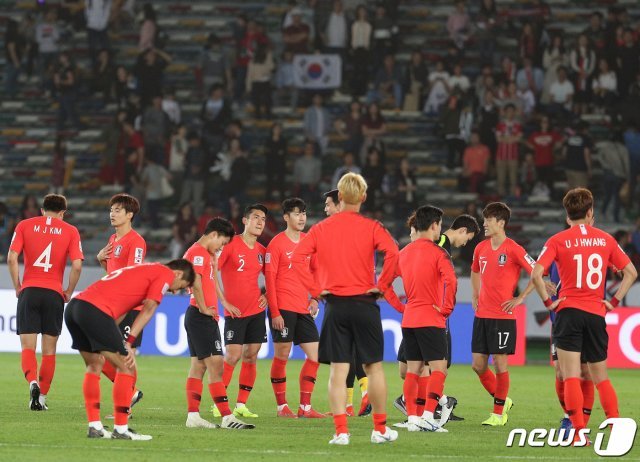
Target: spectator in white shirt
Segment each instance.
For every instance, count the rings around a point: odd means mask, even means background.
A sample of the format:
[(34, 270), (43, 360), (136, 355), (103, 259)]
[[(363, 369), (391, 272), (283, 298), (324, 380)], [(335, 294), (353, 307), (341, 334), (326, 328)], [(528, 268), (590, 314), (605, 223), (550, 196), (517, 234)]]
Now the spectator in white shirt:
[(429, 94), (423, 111), (428, 114), (436, 114), (439, 110), (441, 105), (448, 100), (450, 90), (449, 83), (450, 75), (444, 68), (444, 64), (441, 60), (436, 63), (436, 69), (430, 72), (428, 77), (429, 87)]
[(313, 98), (313, 104), (306, 111), (304, 115), (304, 129), (306, 138), (316, 143), (319, 147), (321, 154), (324, 155), (327, 149), (329, 140), (328, 135), (332, 126), (330, 115), (327, 109), (323, 107), (322, 95), (316, 94)]
[(175, 88), (168, 88), (164, 93), (162, 104), (162, 109), (167, 115), (169, 119), (174, 126), (180, 125), (181, 121), (181, 107), (176, 99)]
[(325, 46), (325, 52), (338, 54), (343, 57), (348, 44), (349, 26), (347, 17), (344, 11), (342, 0), (334, 0), (333, 5), (333, 9), (328, 18), (323, 34), (323, 38)]
[(594, 102), (599, 112), (604, 112), (607, 108), (611, 108), (615, 102), (617, 97), (617, 77), (615, 72), (610, 68), (609, 63), (606, 58), (600, 58), (598, 65), (598, 71), (593, 80), (592, 85), (594, 96)]
[(567, 78), (567, 69), (563, 66), (557, 68), (558, 80), (550, 85), (550, 101), (549, 110), (551, 113), (567, 115), (571, 112), (574, 93), (574, 86)]
[(356, 10), (356, 18), (351, 27), (351, 41), (352, 61), (353, 68), (351, 82), (352, 95), (356, 96), (360, 96), (364, 94), (366, 90), (369, 77), (368, 71), (370, 59), (371, 38), (372, 34), (372, 27), (367, 18), (367, 9), (361, 4)]
[(39, 56), (38, 67), (41, 85), (44, 88), (47, 79), (47, 75), (50, 74), (51, 68), (56, 59), (59, 49), (60, 30), (57, 24), (57, 11), (53, 8), (49, 8), (46, 12), (43, 21), (35, 26), (35, 39), (38, 45)]
[(99, 51), (103, 49), (110, 50), (110, 43), (108, 33), (108, 27), (112, 5), (112, 0), (85, 0), (85, 13), (89, 53), (92, 60), (92, 64), (95, 66), (96, 59)]
[(450, 76), (447, 83), (449, 88), (450, 93), (458, 93), (463, 95), (466, 94), (470, 87), (470, 81), (468, 77), (462, 74), (462, 66), (459, 64), (455, 64), (453, 71), (453, 75)]

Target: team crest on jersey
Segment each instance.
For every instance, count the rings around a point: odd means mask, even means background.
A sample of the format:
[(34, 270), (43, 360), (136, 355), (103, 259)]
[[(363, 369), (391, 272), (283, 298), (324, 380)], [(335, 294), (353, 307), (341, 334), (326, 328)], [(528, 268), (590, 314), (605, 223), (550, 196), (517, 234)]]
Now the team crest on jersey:
[(499, 266), (504, 266), (507, 262), (507, 255), (505, 254), (500, 254), (498, 258), (498, 262)]
[(235, 334), (236, 333), (232, 330), (230, 330), (226, 332), (226, 339), (228, 340), (232, 340)]
[(258, 261), (260, 265), (262, 265), (264, 260), (264, 259), (262, 254), (258, 254)]
[(281, 336), (284, 338), (288, 337), (288, 329), (289, 328), (285, 327), (281, 330)]
[(216, 351), (222, 351), (221, 344), (221, 343), (218, 339), (217, 341), (216, 339), (215, 344)]
[(135, 248), (134, 257), (134, 264), (141, 264), (143, 259), (143, 249), (141, 248)]
[(271, 253), (266, 253), (265, 260), (266, 263), (269, 264), (270, 264), (271, 260)]
[(204, 262), (204, 257), (200, 256), (196, 256), (193, 260), (193, 265), (196, 266), (203, 266)]
[(123, 247), (121, 246), (123, 245), (118, 245), (114, 250), (114, 255), (115, 257), (119, 257), (121, 255)]

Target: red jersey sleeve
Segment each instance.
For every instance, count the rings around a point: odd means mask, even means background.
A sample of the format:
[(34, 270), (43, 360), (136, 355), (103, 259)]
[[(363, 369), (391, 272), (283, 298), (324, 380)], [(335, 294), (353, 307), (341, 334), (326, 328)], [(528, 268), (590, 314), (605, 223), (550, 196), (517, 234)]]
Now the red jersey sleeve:
[(78, 260), (84, 260), (84, 256), (83, 254), (80, 235), (76, 227), (74, 227), (69, 249), (69, 257), (71, 261)]
[(274, 238), (268, 245), (266, 250), (264, 271), (266, 284), (266, 293), (268, 305), (272, 318), (280, 316), (279, 305), (278, 307), (276, 280), (278, 271), (280, 256), (280, 251)]
[(612, 236), (610, 237), (610, 245), (612, 246), (612, 250), (610, 254), (609, 264), (620, 271), (626, 267), (631, 261), (629, 257), (622, 249)]
[(452, 312), (455, 305), (457, 289), (457, 279), (454, 267), (450, 257), (446, 252), (442, 251), (437, 263), (441, 278), (444, 284), (444, 303), (442, 309), (442, 315), (448, 317)]
[(24, 229), (23, 222), (19, 222), (14, 231), (10, 247), (10, 251), (11, 250), (19, 254), (22, 252), (24, 244), (23, 227)]
[(478, 259), (478, 249), (480, 245), (481, 244), (477, 244), (474, 250), (471, 267), (471, 271), (475, 273), (479, 273), (480, 269)]
[(317, 298), (323, 290), (318, 283), (306, 266), (306, 261), (308, 256), (313, 257), (316, 251), (316, 227), (314, 226), (301, 241), (296, 248), (291, 259), (292, 267), (296, 273), (300, 281), (308, 291), (312, 297)]
[(377, 288), (383, 293), (385, 293), (391, 285), (394, 279), (398, 264), (399, 252), (397, 244), (383, 225), (379, 223), (376, 223), (376, 228), (374, 232), (374, 243), (376, 250), (384, 253), (384, 259), (383, 268), (378, 281)]
[(557, 254), (557, 250), (556, 243), (554, 238), (550, 238), (545, 244), (542, 249), (538, 258), (537, 263), (541, 265), (545, 270), (548, 270), (553, 261), (556, 259)]
[(144, 239), (139, 235), (131, 244), (128, 256), (127, 266), (132, 266), (142, 264), (146, 255), (146, 243)]
[(526, 271), (530, 275), (536, 262), (526, 251), (522, 246), (518, 245), (514, 245), (511, 250), (514, 258), (518, 263), (520, 267)]
[(153, 300), (159, 303), (161, 302), (163, 297), (168, 290), (174, 278), (174, 273), (169, 269), (165, 267), (161, 267), (162, 271), (152, 280), (147, 291), (145, 298), (145, 300)]

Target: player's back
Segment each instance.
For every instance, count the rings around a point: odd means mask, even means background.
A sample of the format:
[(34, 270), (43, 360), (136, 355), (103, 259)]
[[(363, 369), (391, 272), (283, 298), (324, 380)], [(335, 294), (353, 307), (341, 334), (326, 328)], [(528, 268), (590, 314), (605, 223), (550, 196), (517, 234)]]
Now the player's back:
[(78, 229), (58, 218), (41, 216), (21, 221), (17, 226), (12, 243), (11, 249), (18, 252), (22, 251), (24, 259), (24, 274), (22, 287), (40, 287), (50, 289), (62, 293), (62, 284), (66, 263), (68, 257), (72, 260), (83, 259), (82, 249)]

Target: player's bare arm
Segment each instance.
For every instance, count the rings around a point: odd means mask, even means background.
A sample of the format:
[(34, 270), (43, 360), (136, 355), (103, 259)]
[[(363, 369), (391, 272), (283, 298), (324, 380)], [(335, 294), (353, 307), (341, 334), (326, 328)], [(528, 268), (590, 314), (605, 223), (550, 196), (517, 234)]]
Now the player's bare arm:
[(8, 267), (17, 298), (21, 290), (21, 284), (19, 270), (19, 261), (18, 263), (19, 254), (11, 249), (8, 253), (7, 261)]
[(82, 259), (77, 259), (72, 261), (71, 266), (71, 270), (69, 274), (69, 277), (67, 289), (64, 292), (64, 296), (65, 302), (69, 302), (71, 298), (79, 280), (82, 268)]
[(223, 291), (219, 273), (217, 258), (214, 264), (214, 269), (216, 280), (216, 291), (218, 298), (220, 302), (224, 308), (233, 318), (241, 316), (241, 313), (239, 309), (227, 301)]
[[(623, 278), (618, 290), (614, 296), (617, 301), (622, 300), (626, 295), (637, 278), (637, 271), (634, 265), (630, 262), (622, 269)], [(607, 310), (608, 311), (612, 311), (616, 306), (609, 301), (607, 300), (602, 300)]]
[(192, 287), (192, 292), (197, 304), (199, 312), (203, 314), (209, 316), (215, 316), (215, 307), (207, 307), (202, 286), (202, 278), (200, 274), (196, 273), (194, 283)]
[(480, 289), (481, 282), (480, 281), (480, 273), (471, 271), (472, 296), (472, 306), (475, 312), (478, 310), (478, 301)]
[(536, 264), (531, 274), (531, 282), (535, 288), (535, 289), (545, 305), (551, 311), (555, 310), (560, 303), (566, 299), (564, 298), (559, 298), (555, 301), (547, 306), (548, 302), (546, 301), (551, 299), (547, 291), (546, 285), (543, 277), (545, 272), (545, 268), (541, 264)]
[(529, 294), (534, 290), (534, 286), (532, 281), (530, 280), (526, 288), (520, 295), (502, 303), (502, 311), (511, 313), (516, 306), (521, 305)]

